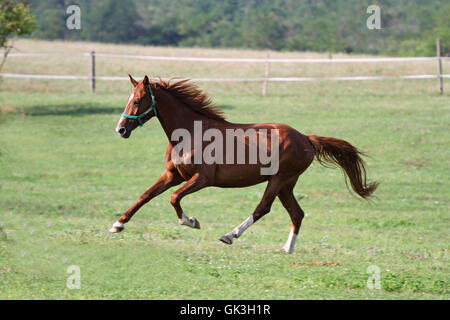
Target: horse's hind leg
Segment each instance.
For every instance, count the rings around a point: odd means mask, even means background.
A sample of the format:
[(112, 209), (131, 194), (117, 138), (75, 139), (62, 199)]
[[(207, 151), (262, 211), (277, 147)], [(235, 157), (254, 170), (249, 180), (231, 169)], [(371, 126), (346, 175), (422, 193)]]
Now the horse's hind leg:
[(292, 222), (292, 226), (287, 242), (281, 250), (288, 253), (292, 253), (294, 250), (295, 244), (304, 214), (303, 210), (302, 210), (294, 196), (293, 190), (295, 183), (294, 184), (288, 185), (282, 188), (278, 196), (283, 205), (288, 212), (291, 218)]
[(231, 245), (233, 242), (233, 238), (239, 238), (244, 231), (270, 211), (272, 205), (281, 187), (282, 183), (282, 179), (274, 175), (269, 181), (261, 201), (255, 210), (254, 213), (241, 224), (234, 229), (229, 233), (221, 237), (219, 240), (227, 244)]

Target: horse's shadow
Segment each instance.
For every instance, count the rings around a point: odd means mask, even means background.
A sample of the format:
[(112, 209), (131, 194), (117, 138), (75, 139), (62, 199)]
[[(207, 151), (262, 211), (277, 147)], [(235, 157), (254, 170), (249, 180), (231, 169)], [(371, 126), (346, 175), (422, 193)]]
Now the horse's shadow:
[[(28, 116), (80, 116), (98, 114), (119, 114), (123, 111), (123, 107), (106, 107), (95, 104), (90, 103), (88, 104), (74, 104), (52, 105), (39, 105), (27, 107), (23, 110), (23, 113)], [(234, 107), (229, 105), (218, 105), (219, 108), (225, 110), (230, 109), (234, 109)]]
[(88, 103), (90, 104), (74, 104), (52, 105), (40, 105), (32, 106), (24, 108), (23, 113), (28, 116), (79, 116), (99, 114), (119, 114), (123, 111), (123, 107), (106, 107), (96, 104)]
[(225, 104), (218, 104), (217, 107), (218, 108), (222, 110), (230, 110), (235, 108), (234, 106)]

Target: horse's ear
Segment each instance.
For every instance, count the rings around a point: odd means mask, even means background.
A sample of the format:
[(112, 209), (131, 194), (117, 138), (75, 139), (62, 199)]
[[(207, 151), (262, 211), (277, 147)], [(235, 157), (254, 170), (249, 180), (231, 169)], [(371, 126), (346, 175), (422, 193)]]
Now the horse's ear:
[(130, 80), (134, 87), (135, 87), (139, 84), (138, 83), (129, 73), (129, 76)]
[(148, 86), (150, 84), (149, 79), (147, 75), (146, 74), (143, 81), (144, 85)]

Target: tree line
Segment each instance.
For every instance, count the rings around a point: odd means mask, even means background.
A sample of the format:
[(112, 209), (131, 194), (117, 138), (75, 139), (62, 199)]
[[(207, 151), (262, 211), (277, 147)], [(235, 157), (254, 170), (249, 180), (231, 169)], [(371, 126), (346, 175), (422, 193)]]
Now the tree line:
[[(450, 55), (450, 0), (382, 0), (376, 1), (352, 0), (182, 0), (28, 0), (36, 19), (36, 28), (31, 37), (35, 38), (96, 41), (118, 43), (135, 43), (145, 45), (180, 46), (189, 47), (224, 47), (266, 49), (288, 51), (298, 50), (305, 51), (363, 53), (415, 56), (435, 56), (435, 38), (441, 37), (443, 55)], [(74, 4), (81, 7), (81, 30), (69, 30), (66, 26), (67, 13), (65, 8)], [(370, 14), (366, 11), (368, 6), (374, 4), (380, 7), (381, 29), (369, 30), (365, 24)]]

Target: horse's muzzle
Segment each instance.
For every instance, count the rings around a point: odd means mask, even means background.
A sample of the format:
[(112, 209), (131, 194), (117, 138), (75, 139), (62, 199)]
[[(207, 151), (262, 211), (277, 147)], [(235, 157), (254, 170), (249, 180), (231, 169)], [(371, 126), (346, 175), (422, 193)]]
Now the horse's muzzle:
[(129, 138), (130, 134), (131, 134), (131, 130), (127, 130), (127, 128), (125, 127), (120, 127), (118, 128), (117, 128), (116, 132), (123, 138)]

